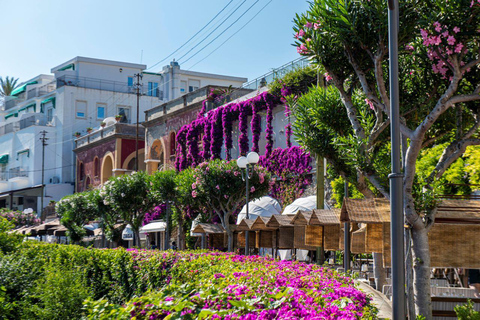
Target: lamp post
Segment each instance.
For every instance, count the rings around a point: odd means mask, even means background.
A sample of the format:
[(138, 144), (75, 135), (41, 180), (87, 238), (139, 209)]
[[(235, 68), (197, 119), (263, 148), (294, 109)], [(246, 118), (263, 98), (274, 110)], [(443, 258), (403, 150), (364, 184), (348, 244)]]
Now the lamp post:
[[(246, 157), (242, 156), (237, 159), (237, 165), (242, 169), (245, 169), (245, 173), (241, 170), (242, 174), (242, 178), (246, 183), (246, 219), (249, 219), (249, 180), (253, 175), (253, 169), (254, 165), (258, 163), (259, 159), (259, 155), (255, 152), (250, 152)], [(245, 255), (249, 255), (249, 232), (247, 229), (245, 232)]]
[(393, 320), (401, 320), (405, 319), (405, 281), (403, 225), (404, 225), (403, 202), (403, 175), (401, 171), (400, 158), (400, 125), (399, 106), (398, 59), (398, 42), (399, 20), (399, 0), (388, 0), (389, 52), (390, 102), (391, 132), (391, 168), (392, 172), (389, 176), (390, 182), (390, 192), (391, 222), (390, 226), (391, 238), (392, 292), (393, 310), (392, 315)]

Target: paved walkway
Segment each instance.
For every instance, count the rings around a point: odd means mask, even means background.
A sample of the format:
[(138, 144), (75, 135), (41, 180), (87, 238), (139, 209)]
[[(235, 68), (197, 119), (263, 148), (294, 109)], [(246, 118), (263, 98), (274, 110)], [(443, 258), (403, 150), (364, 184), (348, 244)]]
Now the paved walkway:
[(392, 319), (392, 307), (391, 302), (385, 295), (366, 284), (360, 281), (354, 281), (358, 284), (358, 288), (372, 297), (372, 302), (379, 310), (378, 317), (381, 319)]

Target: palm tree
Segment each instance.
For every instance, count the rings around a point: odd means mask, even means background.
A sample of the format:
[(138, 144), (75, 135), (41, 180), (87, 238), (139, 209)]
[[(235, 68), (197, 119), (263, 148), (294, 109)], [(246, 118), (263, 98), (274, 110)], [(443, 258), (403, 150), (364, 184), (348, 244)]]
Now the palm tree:
[(5, 77), (5, 81), (1, 76), (0, 79), (0, 96), (2, 97), (9, 96), (13, 90), (17, 87), (18, 78), (10, 77), (6, 76), (8, 77)]

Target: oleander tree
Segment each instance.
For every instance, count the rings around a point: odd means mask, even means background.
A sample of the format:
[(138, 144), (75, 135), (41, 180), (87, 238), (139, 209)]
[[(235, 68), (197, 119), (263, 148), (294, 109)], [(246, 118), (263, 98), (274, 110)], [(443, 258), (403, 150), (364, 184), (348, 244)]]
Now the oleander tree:
[[(193, 177), (195, 180), (192, 185), (191, 197), (197, 200), (205, 206), (207, 210), (217, 215), (228, 236), (228, 251), (233, 251), (233, 233), (230, 227), (230, 219), (235, 211), (245, 202), (246, 190), (245, 182), (243, 181), (241, 169), (237, 166), (236, 161), (229, 161), (216, 159), (209, 162), (204, 162), (198, 165), (193, 171)], [(269, 172), (261, 166), (254, 166), (252, 176), (249, 182), (250, 187), (248, 191), (250, 200), (259, 198), (268, 194), (271, 182), (271, 177)]]
[(151, 191), (151, 179), (149, 175), (142, 171), (138, 171), (131, 174), (114, 177), (107, 181), (103, 186), (99, 194), (103, 198), (104, 204), (110, 206), (118, 218), (130, 224), (135, 235), (134, 245), (140, 245), (140, 237), (139, 230), (145, 217), (146, 213), (156, 206), (158, 200)]
[(67, 234), (73, 243), (77, 243), (86, 235), (86, 231), (84, 227), (89, 221), (95, 219), (96, 217), (93, 203), (89, 199), (89, 192), (82, 192), (66, 196), (56, 203), (56, 211), (60, 219), (61, 224), (65, 226), (68, 230)]
[[(404, 159), (404, 176), (403, 181), (405, 221), (412, 239), (415, 309), (416, 314), (432, 320), (430, 289), (430, 259), (428, 239), (428, 232), (434, 224), (437, 204), (435, 200), (435, 182), (441, 178), (450, 165), (463, 155), (467, 147), (480, 145), (478, 130), (480, 126), (480, 71), (479, 67), (480, 21), (480, 2), (475, 0), (441, 1), (400, 0), (399, 51), (399, 69), (401, 128)], [(340, 99), (343, 111), (348, 117), (351, 133), (342, 140), (344, 148), (343, 157), (350, 164), (381, 194), (389, 199), (389, 187), (376, 170), (369, 170), (374, 162), (371, 156), (372, 150), (388, 143), (383, 137), (389, 130), (388, 54), (388, 13), (387, 2), (383, 0), (357, 1), (313, 0), (307, 12), (297, 15), (294, 20), (295, 42), (298, 52), (326, 70), (325, 78), (335, 89)], [(417, 173), (417, 161), (423, 149), (445, 143), (439, 158), (425, 179), (420, 179)], [(355, 98), (365, 96), (364, 105), (368, 106), (373, 123), (362, 123), (363, 114)]]

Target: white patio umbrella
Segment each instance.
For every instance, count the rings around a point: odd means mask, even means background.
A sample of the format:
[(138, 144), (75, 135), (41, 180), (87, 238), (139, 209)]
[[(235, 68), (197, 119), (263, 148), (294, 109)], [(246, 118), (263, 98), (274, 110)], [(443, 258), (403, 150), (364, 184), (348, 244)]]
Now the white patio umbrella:
[(283, 212), (282, 211), (282, 215), (291, 215), (296, 214), (299, 210), (310, 211), (314, 209), (316, 209), (316, 196), (308, 196), (310, 197), (305, 197), (296, 199), (296, 200), (287, 206), (285, 208)]
[[(269, 217), (275, 214), (281, 214), (281, 206), (277, 200), (269, 196), (265, 196), (258, 199), (249, 202), (249, 219), (255, 219), (260, 216)], [(237, 220), (238, 225), (246, 216), (246, 208), (245, 204), (241, 211), (238, 215)]]

